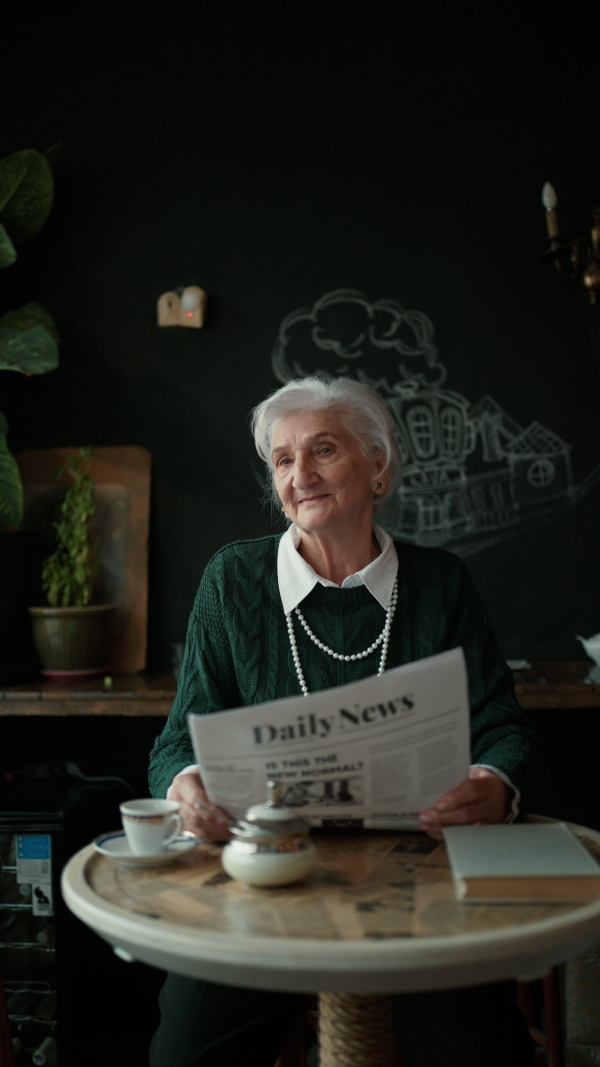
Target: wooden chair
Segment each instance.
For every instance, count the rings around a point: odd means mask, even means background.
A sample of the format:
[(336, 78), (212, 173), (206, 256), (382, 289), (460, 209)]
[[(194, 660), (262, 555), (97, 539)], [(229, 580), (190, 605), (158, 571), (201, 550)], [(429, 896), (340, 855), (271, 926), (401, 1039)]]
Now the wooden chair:
[(576, 959), (568, 962), (561, 969), (560, 975), (562, 1016), (564, 1028), (565, 1059), (569, 1062), (587, 1064), (600, 1064), (600, 943)]
[(517, 982), (517, 994), (520, 1008), (529, 1026), (530, 1033), (536, 1049), (536, 1062), (542, 1067), (565, 1067), (565, 1056), (564, 1037), (558, 973), (558, 968), (553, 968), (548, 974), (536, 982), (528, 983)]

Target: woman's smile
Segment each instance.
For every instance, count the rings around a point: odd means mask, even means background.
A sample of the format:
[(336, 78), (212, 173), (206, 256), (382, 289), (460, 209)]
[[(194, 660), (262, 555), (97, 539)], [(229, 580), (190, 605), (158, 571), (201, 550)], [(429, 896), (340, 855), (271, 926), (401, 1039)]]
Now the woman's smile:
[(300, 498), (297, 502), (299, 505), (308, 506), (312, 505), (317, 504), (326, 498), (330, 494), (321, 494), (319, 495), (312, 495), (314, 496)]

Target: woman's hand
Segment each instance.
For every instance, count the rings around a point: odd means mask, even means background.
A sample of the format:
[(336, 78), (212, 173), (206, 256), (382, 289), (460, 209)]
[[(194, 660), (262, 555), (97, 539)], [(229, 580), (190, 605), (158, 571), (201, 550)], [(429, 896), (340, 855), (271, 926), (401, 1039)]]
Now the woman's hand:
[(211, 803), (206, 795), (200, 775), (196, 770), (179, 775), (174, 779), (169, 792), (169, 799), (180, 802), (180, 813), (185, 829), (191, 831), (200, 837), (213, 841), (225, 841), (229, 839), (229, 819), (225, 812)]
[(509, 812), (512, 799), (512, 791), (500, 777), (486, 768), (472, 767), (469, 773), (469, 778), (454, 789), (447, 792), (440, 797), (433, 808), (422, 811), (419, 815), (420, 828), (437, 840), (443, 840), (443, 827), (454, 825), (463, 825), (485, 823), (503, 823)]

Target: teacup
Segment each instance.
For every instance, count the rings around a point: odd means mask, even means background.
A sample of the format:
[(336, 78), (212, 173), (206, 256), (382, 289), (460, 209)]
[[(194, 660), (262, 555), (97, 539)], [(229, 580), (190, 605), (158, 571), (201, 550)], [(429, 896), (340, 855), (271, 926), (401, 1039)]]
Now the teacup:
[(150, 856), (165, 852), (168, 846), (182, 829), (183, 823), (179, 813), (180, 804), (176, 801), (161, 799), (146, 798), (122, 803), (120, 809), (123, 826), (131, 852), (137, 855)]

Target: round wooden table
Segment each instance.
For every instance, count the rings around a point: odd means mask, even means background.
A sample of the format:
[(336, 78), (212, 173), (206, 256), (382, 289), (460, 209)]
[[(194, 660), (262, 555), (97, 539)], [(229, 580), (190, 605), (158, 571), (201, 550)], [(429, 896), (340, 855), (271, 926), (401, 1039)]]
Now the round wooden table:
[[(221, 868), (219, 846), (204, 844), (170, 867), (145, 869), (123, 867), (87, 847), (71, 858), (62, 875), (63, 896), (73, 912), (123, 955), (169, 971), (238, 986), (320, 994), (322, 1065), (340, 1063), (339, 1048), (352, 1044), (352, 1028), (344, 1014), (348, 1008), (364, 1016), (351, 1060), (355, 1065), (392, 1063), (392, 1051), (369, 1049), (365, 1031), (372, 1016), (381, 1038), (381, 1011), (390, 1018), (383, 994), (461, 987), (514, 978), (526, 980), (546, 974), (553, 966), (578, 956), (600, 940), (600, 899), (587, 905), (481, 905), (456, 902), (445, 847), (418, 833), (314, 832), (319, 862), (304, 883), (275, 889), (252, 888), (231, 880)], [(589, 850), (600, 860), (600, 834), (572, 826)]]

